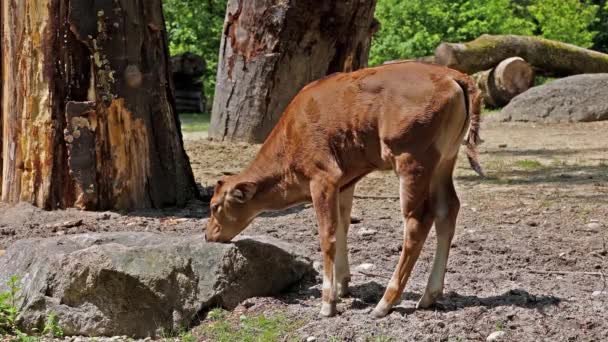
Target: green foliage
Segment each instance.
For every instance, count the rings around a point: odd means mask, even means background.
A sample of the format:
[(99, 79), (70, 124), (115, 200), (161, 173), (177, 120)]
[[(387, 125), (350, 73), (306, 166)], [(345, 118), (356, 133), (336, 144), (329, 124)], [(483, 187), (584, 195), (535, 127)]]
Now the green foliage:
[(214, 309), (209, 313), (207, 318), (212, 322), (205, 326), (202, 331), (204, 336), (211, 340), (219, 342), (230, 342), (234, 341), (251, 342), (276, 341), (290, 341), (291, 333), (301, 324), (289, 321), (283, 314), (277, 313), (268, 316), (264, 315), (258, 315), (249, 317), (245, 316), (241, 316), (238, 323), (232, 322), (226, 319), (227, 315), (226, 312), (220, 309)]
[[(608, 29), (608, 7), (598, 12), (599, 6), (585, 0), (402, 0), (378, 0), (376, 16), (381, 21), (381, 29), (373, 39), (370, 60), (370, 65), (376, 65), (388, 60), (419, 57), (432, 55), (441, 41), (460, 42), (473, 40), (482, 34), (496, 34), (541, 35), (545, 37), (585, 47), (590, 47), (601, 28), (598, 24), (600, 16)], [(601, 42), (595, 41), (608, 47), (608, 33)], [(595, 0), (605, 7), (606, 0)]]
[(209, 97), (213, 96), (223, 24), (227, 0), (163, 0), (163, 9), (168, 33), (169, 45), (171, 55), (187, 52), (191, 52), (202, 56), (207, 63), (207, 71), (204, 77), (205, 94)]
[[(17, 306), (22, 297), (20, 294), (21, 290), (19, 277), (12, 276), (7, 283), (8, 291), (0, 294), (0, 337), (7, 335), (12, 336), (11, 341), (24, 342), (38, 342), (41, 338), (34, 336), (29, 336), (18, 329), (17, 324), (17, 318), (20, 312)], [(43, 336), (54, 338), (59, 338), (63, 337), (63, 330), (60, 326), (56, 314), (50, 313), (46, 319), (43, 331)]]
[(436, 47), (443, 41), (458, 42), (471, 40), (484, 33), (497, 34), (504, 34), (508, 33), (525, 35), (532, 34), (534, 27), (532, 23), (525, 19), (515, 16), (514, 12), (522, 9), (507, 0), (380, 0), (377, 5), (376, 14), (381, 23), (381, 28), (372, 44), (370, 64), (379, 64), (386, 60), (417, 57), (432, 55)]
[(598, 6), (590, 4), (588, 1), (572, 0), (535, 0), (532, 5), (528, 7), (531, 14), (538, 23), (540, 30), (545, 38), (557, 40), (574, 44), (583, 47), (591, 47), (593, 44), (593, 39), (597, 33), (588, 29), (597, 19)]
[(42, 334), (45, 336), (54, 338), (58, 338), (63, 337), (64, 333), (62, 328), (60, 327), (58, 318), (56, 314), (52, 312), (47, 316)]
[(0, 335), (8, 335), (17, 332), (16, 322), (19, 311), (17, 307), (17, 302), (20, 300), (19, 291), (20, 293), (19, 278), (12, 276), (7, 283), (8, 287), (8, 291), (0, 294)]
[(593, 3), (599, 7), (597, 16), (598, 20), (591, 26), (591, 30), (598, 32), (594, 39), (594, 44), (592, 48), (595, 50), (604, 52), (608, 54), (608, 0), (594, 0)]

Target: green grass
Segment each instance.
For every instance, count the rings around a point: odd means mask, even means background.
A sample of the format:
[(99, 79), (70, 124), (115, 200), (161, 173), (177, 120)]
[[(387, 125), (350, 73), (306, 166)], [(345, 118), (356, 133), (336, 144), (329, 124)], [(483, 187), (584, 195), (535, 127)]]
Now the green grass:
[(201, 328), (202, 335), (208, 340), (220, 342), (231, 342), (235, 341), (250, 342), (281, 341), (298, 341), (292, 334), (297, 329), (303, 322), (293, 322), (286, 318), (284, 314), (278, 312), (268, 315), (241, 316), (239, 322), (234, 322), (227, 319), (227, 312), (220, 309), (214, 309), (208, 314), (208, 318), (211, 322)]
[(536, 169), (540, 168), (544, 165), (538, 161), (534, 160), (525, 159), (523, 160), (519, 160), (514, 163), (515, 166), (520, 168), (529, 169)]
[(181, 123), (182, 132), (191, 133), (200, 132), (204, 132), (208, 131), (209, 126), (210, 122), (210, 114), (206, 113), (182, 113), (184, 114), (179, 114), (179, 116)]
[[(22, 299), (20, 280), (17, 276), (12, 276), (7, 283), (8, 291), (0, 293), (0, 340), (3, 336), (7, 336), (9, 341), (28, 342), (36, 342), (41, 341), (41, 337), (35, 336), (30, 336), (20, 331), (17, 325), (17, 318), (20, 313), (18, 306), (18, 302)], [(50, 338), (59, 338), (63, 337), (63, 329), (60, 327), (58, 318), (56, 314), (51, 312), (46, 318), (42, 334), (42, 336)]]

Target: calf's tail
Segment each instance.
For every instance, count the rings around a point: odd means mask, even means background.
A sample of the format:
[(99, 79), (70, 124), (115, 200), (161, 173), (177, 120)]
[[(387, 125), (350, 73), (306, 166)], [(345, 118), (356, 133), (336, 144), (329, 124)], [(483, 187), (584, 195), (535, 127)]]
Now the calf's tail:
[(480, 176), (484, 177), (484, 173), (478, 159), (478, 152), (477, 147), (481, 142), (479, 131), (480, 131), (481, 115), (481, 94), (474, 80), (470, 76), (459, 73), (454, 76), (454, 80), (462, 89), (464, 93), (467, 110), (467, 114), (470, 120), (470, 125), (469, 130), (464, 142), (466, 154), (471, 168)]

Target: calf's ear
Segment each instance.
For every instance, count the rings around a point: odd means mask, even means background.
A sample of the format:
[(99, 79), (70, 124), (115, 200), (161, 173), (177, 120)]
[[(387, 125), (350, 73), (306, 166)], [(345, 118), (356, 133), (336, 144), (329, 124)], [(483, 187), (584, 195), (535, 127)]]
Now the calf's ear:
[(257, 190), (257, 184), (253, 182), (242, 182), (237, 184), (229, 191), (227, 199), (230, 201), (238, 203), (245, 203), (253, 198)]

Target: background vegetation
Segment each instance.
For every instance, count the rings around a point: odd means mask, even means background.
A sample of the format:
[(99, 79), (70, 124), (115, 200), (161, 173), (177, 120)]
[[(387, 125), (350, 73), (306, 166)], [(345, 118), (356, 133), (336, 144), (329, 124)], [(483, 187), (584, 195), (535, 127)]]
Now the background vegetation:
[[(443, 41), (456, 42), (472, 40), (482, 34), (516, 34), (541, 36), (601, 51), (608, 52), (608, 0), (378, 0), (376, 16), (381, 21), (381, 29), (374, 38), (370, 59), (370, 65), (376, 65), (388, 60), (411, 58), (432, 55), (437, 45)], [(202, 55), (207, 62), (208, 69), (205, 78), (205, 95), (213, 97), (221, 34), (227, 0), (163, 0), (172, 55), (188, 51)]]

